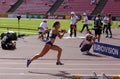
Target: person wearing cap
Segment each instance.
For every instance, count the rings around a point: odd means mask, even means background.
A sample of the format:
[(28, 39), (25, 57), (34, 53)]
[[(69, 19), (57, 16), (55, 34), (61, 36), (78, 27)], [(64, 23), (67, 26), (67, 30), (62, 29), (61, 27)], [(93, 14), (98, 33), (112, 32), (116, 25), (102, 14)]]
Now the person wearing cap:
[[(45, 19), (43, 19), (42, 23), (41, 21), (39, 28), (38, 26), (38, 30), (39, 34), (41, 34), (46, 30), (48, 29), (47, 20)], [(49, 38), (49, 31), (47, 34), (46, 40), (50, 39)], [(42, 40), (45, 40), (43, 35)]]
[(78, 16), (76, 16), (75, 12), (71, 12), (70, 27), (70, 37), (72, 37), (73, 31), (74, 29), (74, 37), (76, 37), (76, 32), (77, 28), (76, 30), (77, 26), (78, 25), (76, 25), (78, 21)]
[(88, 18), (86, 13), (83, 13), (84, 18), (82, 22), (84, 23), (82, 28), (80, 32), (82, 33), (85, 27), (86, 27), (87, 32), (88, 30)]
[(81, 43), (79, 47), (80, 47), (80, 51), (84, 54), (86, 55), (90, 55), (92, 53), (89, 52), (95, 40), (95, 39), (92, 34), (88, 34), (90, 33), (86, 34), (86, 37), (85, 38)]

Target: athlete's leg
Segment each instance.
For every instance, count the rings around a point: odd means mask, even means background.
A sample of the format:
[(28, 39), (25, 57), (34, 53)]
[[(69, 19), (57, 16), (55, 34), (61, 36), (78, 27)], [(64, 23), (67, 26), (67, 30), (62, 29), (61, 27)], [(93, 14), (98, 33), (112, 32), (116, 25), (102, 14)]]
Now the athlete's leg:
[(54, 45), (50, 48), (53, 50), (58, 51), (57, 58), (57, 63), (55, 64), (59, 65), (63, 65), (64, 64), (60, 62), (61, 55), (62, 51), (62, 48), (58, 47), (60, 46)]
[(88, 31), (89, 30), (88, 25), (89, 24), (84, 25), (86, 26), (86, 31)]
[(98, 37), (98, 42), (100, 42), (101, 36), (101, 34), (99, 34)]
[(45, 45), (45, 46), (40, 54), (38, 54), (31, 59), (31, 63), (33, 60), (39, 59), (38, 58), (43, 56), (48, 52), (51, 47), (51, 45), (47, 45), (49, 44)]
[(72, 37), (72, 32), (73, 34), (72, 30), (73, 31), (72, 25), (70, 25), (70, 37)]
[(76, 34), (77, 27), (78, 26), (74, 25), (74, 37), (78, 36), (76, 35), (77, 33)]
[(110, 38), (112, 38), (112, 35), (111, 26), (109, 26)]
[(31, 59), (27, 60), (27, 68), (31, 62), (39, 58), (40, 57), (44, 56), (49, 50), (51, 47), (51, 45), (47, 44), (46, 44), (41, 53), (36, 55)]
[(85, 24), (84, 24), (80, 32), (82, 33), (85, 27)]

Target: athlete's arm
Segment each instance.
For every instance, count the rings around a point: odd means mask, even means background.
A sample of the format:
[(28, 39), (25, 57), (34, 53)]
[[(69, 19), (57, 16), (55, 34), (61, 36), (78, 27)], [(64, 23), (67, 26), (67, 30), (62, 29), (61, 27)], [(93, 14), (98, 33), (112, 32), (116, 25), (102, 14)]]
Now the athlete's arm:
[(45, 30), (41, 35), (40, 34), (38, 38), (40, 38), (45, 34), (49, 32), (50, 32), (51, 29), (49, 29)]

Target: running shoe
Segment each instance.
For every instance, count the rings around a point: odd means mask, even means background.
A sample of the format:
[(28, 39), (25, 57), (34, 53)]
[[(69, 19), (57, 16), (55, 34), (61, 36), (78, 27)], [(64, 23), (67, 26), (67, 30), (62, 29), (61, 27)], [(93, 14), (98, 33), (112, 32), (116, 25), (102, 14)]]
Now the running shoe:
[(27, 65), (25, 66), (29, 67), (30, 63), (31, 63), (29, 58), (27, 61)]
[(56, 62), (56, 65), (65, 65), (59, 61), (60, 62)]

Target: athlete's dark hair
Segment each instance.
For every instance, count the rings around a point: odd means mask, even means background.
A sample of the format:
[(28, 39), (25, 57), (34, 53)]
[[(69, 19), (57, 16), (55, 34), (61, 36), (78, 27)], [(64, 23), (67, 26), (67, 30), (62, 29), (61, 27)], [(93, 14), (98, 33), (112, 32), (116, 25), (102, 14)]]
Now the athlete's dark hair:
[(56, 25), (60, 24), (59, 20), (58, 22), (57, 20), (53, 25), (54, 28)]

